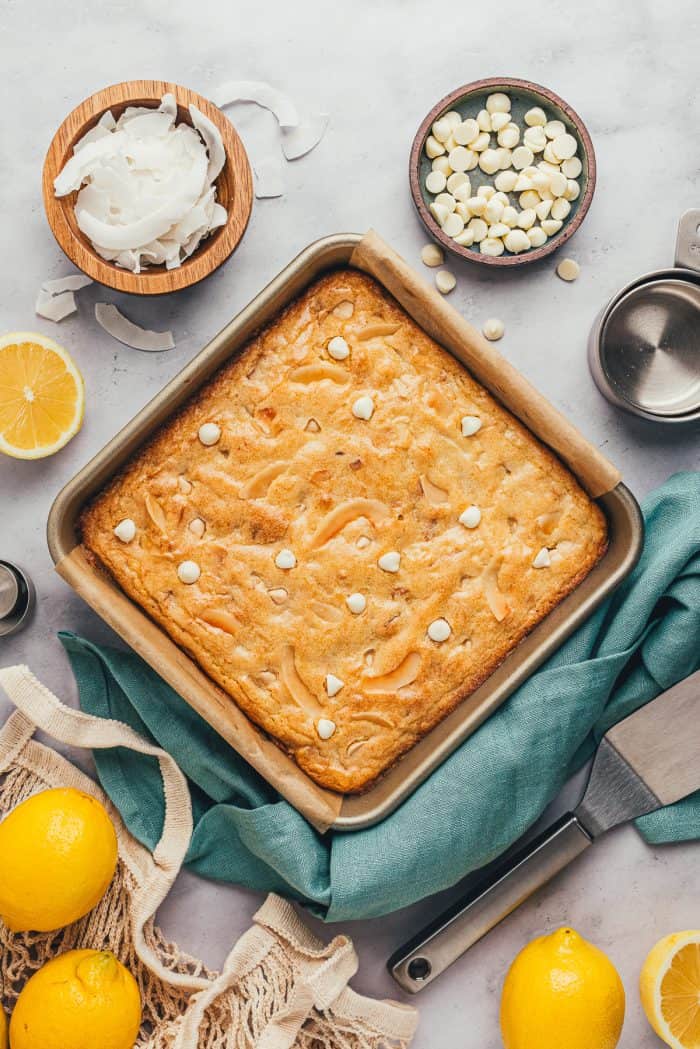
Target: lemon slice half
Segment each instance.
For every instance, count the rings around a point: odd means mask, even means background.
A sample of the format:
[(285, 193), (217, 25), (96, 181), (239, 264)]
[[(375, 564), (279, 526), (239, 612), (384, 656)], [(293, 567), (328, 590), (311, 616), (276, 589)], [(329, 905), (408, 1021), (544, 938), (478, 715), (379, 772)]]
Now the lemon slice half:
[(640, 996), (647, 1019), (658, 1036), (673, 1049), (700, 1049), (700, 930), (690, 930), (672, 934), (659, 941), (647, 957), (640, 976)]
[(83, 378), (74, 361), (66, 350), (49, 338), (34, 332), (13, 332), (0, 338), (0, 452), (19, 459), (36, 459), (50, 456), (66, 445), (81, 427), (84, 415), (85, 395)]

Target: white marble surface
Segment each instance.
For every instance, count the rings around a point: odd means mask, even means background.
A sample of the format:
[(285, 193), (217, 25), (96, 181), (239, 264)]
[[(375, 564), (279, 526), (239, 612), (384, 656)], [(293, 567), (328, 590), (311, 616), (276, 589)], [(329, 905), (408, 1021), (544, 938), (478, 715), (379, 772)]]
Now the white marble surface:
[[(507, 324), (501, 350), (623, 468), (627, 482), (639, 496), (677, 469), (699, 467), (697, 432), (661, 428), (620, 415), (598, 396), (587, 373), (586, 334), (599, 307), (624, 281), (672, 260), (676, 218), (683, 209), (700, 204), (696, 129), (700, 115), (690, 42), (699, 38), (700, 10), (694, 0), (590, 1), (584, 9), (565, 2), (438, 7), (409, 0), (329, 4), (323, 0), (244, 0), (169, 0), (115, 0), (78, 5), (8, 0), (0, 7), (0, 44), (5, 94), (0, 182), (5, 192), (0, 260), (0, 330), (35, 329), (56, 337), (73, 351), (88, 382), (88, 412), (82, 433), (57, 458), (35, 463), (0, 462), (0, 555), (25, 565), (38, 585), (38, 609), (30, 628), (0, 646), (1, 663), (27, 661), (64, 699), (75, 701), (73, 683), (54, 631), (64, 626), (100, 640), (112, 640), (107, 630), (53, 573), (43, 534), (48, 510), (59, 488), (301, 248), (322, 234), (375, 227), (414, 265), (425, 238), (408, 196), (407, 155), (415, 128), (433, 103), (455, 86), (485, 75), (517, 75), (545, 83), (571, 102), (588, 123), (599, 158), (599, 185), (589, 216), (566, 251), (581, 262), (582, 278), (571, 287), (555, 279), (552, 261), (505, 276), (457, 264), (458, 286), (450, 301), (475, 323), (496, 314)], [(233, 259), (204, 285), (165, 299), (138, 301), (96, 287), (80, 293), (80, 313), (57, 327), (34, 317), (33, 304), (40, 280), (69, 270), (46, 225), (40, 195), (41, 163), (52, 132), (76, 103), (107, 83), (144, 76), (171, 78), (204, 93), (224, 79), (242, 77), (275, 81), (302, 103), (323, 105), (333, 115), (329, 133), (316, 151), (288, 168), (288, 194), (280, 200), (257, 202), (247, 235)], [(567, 921), (608, 951), (625, 978), (629, 1005), (622, 1045), (648, 1049), (659, 1044), (644, 1022), (635, 991), (636, 973), (649, 945), (670, 930), (698, 925), (697, 868), (700, 850), (696, 845), (648, 849), (629, 827), (612, 834), (475, 949), (418, 1000), (423, 1014), (416, 1049), (498, 1046), (497, 1009), (501, 978), (512, 957), (529, 937)], [(182, 876), (161, 916), (167, 931), (213, 964), (219, 963), (259, 902), (255, 894)], [(345, 928), (355, 937), (362, 958), (356, 988), (375, 994), (396, 993), (383, 967), (387, 955), (445, 900), (424, 903), (394, 916)], [(138, 354), (115, 343), (95, 325), (91, 307), (99, 300), (118, 302), (135, 320), (176, 333), (177, 349), (162, 355)], [(253, 113), (231, 112), (245, 134), (252, 135)], [(272, 143), (272, 126), (264, 119), (256, 133)], [(0, 696), (0, 718), (8, 709)]]

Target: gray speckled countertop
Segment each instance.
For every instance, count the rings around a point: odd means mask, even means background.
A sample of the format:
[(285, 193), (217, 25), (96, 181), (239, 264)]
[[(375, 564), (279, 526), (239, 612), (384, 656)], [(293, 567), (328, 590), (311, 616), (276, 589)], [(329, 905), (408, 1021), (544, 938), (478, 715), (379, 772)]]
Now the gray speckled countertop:
[[(590, 214), (565, 251), (581, 263), (581, 279), (569, 286), (556, 279), (552, 260), (505, 275), (458, 264), (452, 303), (476, 324), (497, 315), (507, 324), (501, 350), (620, 467), (629, 486), (640, 497), (676, 470), (700, 466), (697, 429), (663, 428), (621, 415), (600, 398), (589, 377), (585, 354), (587, 333), (598, 310), (617, 288), (643, 271), (671, 263), (677, 218), (683, 209), (700, 204), (699, 154), (694, 133), (700, 114), (690, 43), (700, 30), (700, 9), (693, 0), (591, 1), (583, 9), (564, 2), (437, 7), (408, 0), (356, 0), (344, 3), (231, 0), (169, 0), (97, 0), (77, 7), (44, 0), (8, 0), (0, 7), (0, 40), (5, 98), (0, 174), (4, 192), (0, 262), (0, 330), (35, 329), (55, 337), (72, 350), (87, 380), (88, 406), (84, 430), (58, 457), (32, 464), (0, 460), (0, 555), (27, 566), (38, 588), (38, 610), (28, 630), (0, 644), (1, 663), (26, 662), (66, 701), (76, 702), (73, 682), (55, 633), (62, 626), (106, 642), (115, 638), (53, 572), (43, 532), (49, 507), (60, 487), (300, 249), (323, 234), (374, 227), (415, 266), (425, 239), (408, 194), (407, 157), (414, 130), (430, 107), (455, 86), (486, 75), (527, 77), (551, 87), (575, 107), (587, 123), (599, 157), (599, 183)], [(40, 281), (70, 271), (47, 227), (40, 197), (41, 164), (50, 136), (72, 106), (107, 83), (145, 76), (176, 80), (205, 94), (222, 80), (242, 77), (278, 83), (301, 104), (319, 104), (333, 115), (328, 133), (315, 152), (287, 167), (288, 191), (282, 199), (256, 202), (247, 235), (233, 259), (203, 285), (167, 298), (136, 300), (93, 286), (79, 294), (80, 313), (55, 326), (34, 316), (33, 303)], [(525, 940), (560, 923), (570, 923), (609, 952), (626, 981), (629, 1011), (621, 1045), (649, 1049), (660, 1044), (645, 1024), (635, 991), (636, 974), (648, 947), (669, 930), (698, 926), (697, 844), (649, 849), (630, 827), (612, 834), (511, 918), (416, 1000), (423, 1014), (415, 1049), (496, 1047), (498, 994), (504, 970)], [(184, 873), (160, 915), (167, 932), (212, 964), (219, 964), (260, 901), (252, 892), (206, 883)], [(346, 927), (358, 945), (362, 965), (354, 986), (371, 994), (397, 994), (382, 966), (392, 949), (455, 892), (387, 918)], [(117, 302), (135, 321), (175, 331), (177, 349), (157, 356), (120, 347), (97, 327), (91, 312), (95, 301)], [(254, 116), (233, 110), (230, 115), (251, 140)], [(272, 143), (273, 128), (263, 113), (254, 134)], [(9, 706), (0, 696), (0, 719)]]

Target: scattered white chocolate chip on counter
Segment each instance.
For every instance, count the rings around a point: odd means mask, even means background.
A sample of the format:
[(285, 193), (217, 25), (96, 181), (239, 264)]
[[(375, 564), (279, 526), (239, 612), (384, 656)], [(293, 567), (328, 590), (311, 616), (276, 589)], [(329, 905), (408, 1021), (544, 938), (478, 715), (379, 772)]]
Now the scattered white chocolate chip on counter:
[(327, 718), (320, 718), (316, 724), (316, 729), (319, 737), (323, 740), (327, 740), (333, 735), (336, 730), (336, 726), (335, 722)]
[(471, 505), (462, 512), (459, 517), (459, 522), (465, 527), (469, 529), (474, 529), (479, 525), (482, 516), (481, 511), (476, 505)]
[(560, 261), (556, 269), (557, 275), (563, 280), (567, 282), (571, 282), (576, 280), (580, 273), (580, 266), (574, 259), (566, 258)]
[[(440, 270), (436, 273), (435, 282), (438, 289), (442, 294), (447, 294), (453, 290), (456, 285), (456, 279), (453, 273), (448, 270)], [(485, 223), (481, 224), (485, 227)]]
[(484, 323), (482, 330), (485, 337), (490, 341), (498, 341), (503, 337), (505, 329), (504, 323), (499, 318), (489, 318)]
[(380, 557), (377, 562), (380, 569), (386, 572), (392, 573), (396, 573), (399, 571), (401, 555), (396, 551), (390, 551)]
[(532, 563), (533, 568), (539, 569), (550, 566), (551, 562), (550, 553), (547, 547), (543, 547), (537, 554)]
[(206, 446), (212, 446), (218, 443), (221, 437), (221, 428), (215, 423), (208, 422), (201, 425), (198, 431), (198, 437), (201, 443)]
[(334, 336), (328, 343), (327, 348), (329, 355), (334, 359), (340, 361), (345, 360), (349, 355), (350, 351), (347, 341), (341, 336)]
[(199, 566), (195, 561), (187, 560), (180, 563), (177, 570), (178, 577), (182, 583), (190, 585), (197, 582), (201, 574), (201, 570)]
[(448, 622), (443, 618), (438, 618), (430, 623), (427, 629), (427, 633), (430, 639), (437, 643), (441, 643), (447, 640), (450, 636), (452, 631)]
[(371, 419), (374, 411), (374, 403), (372, 399), (369, 395), (363, 395), (356, 399), (352, 406), (352, 412), (353, 416), (359, 419), (367, 421)]
[(294, 553), (290, 550), (285, 548), (279, 551), (275, 558), (275, 565), (282, 570), (289, 570), (295, 567), (297, 562)]
[(114, 529), (114, 535), (122, 542), (127, 544), (132, 542), (136, 534), (136, 526), (133, 520), (129, 518), (125, 518), (117, 524), (117, 525)]
[(441, 266), (444, 261), (444, 253), (441, 247), (435, 244), (431, 243), (425, 245), (421, 251), (421, 257), (423, 264), (431, 268)]
[(189, 523), (188, 528), (191, 533), (200, 538), (204, 535), (206, 528), (204, 520), (199, 517), (195, 518)]
[(467, 415), (461, 418), (461, 432), (463, 436), (468, 437), (472, 436), (480, 430), (482, 426), (482, 420), (477, 416), (471, 415)]
[(326, 675), (325, 682), (325, 686), (327, 694), (331, 698), (338, 694), (345, 684), (342, 680), (333, 674), (330, 673)]
[(366, 599), (364, 595), (356, 592), (350, 595), (346, 598), (346, 603), (349, 609), (354, 615), (358, 615), (364, 612), (366, 608)]

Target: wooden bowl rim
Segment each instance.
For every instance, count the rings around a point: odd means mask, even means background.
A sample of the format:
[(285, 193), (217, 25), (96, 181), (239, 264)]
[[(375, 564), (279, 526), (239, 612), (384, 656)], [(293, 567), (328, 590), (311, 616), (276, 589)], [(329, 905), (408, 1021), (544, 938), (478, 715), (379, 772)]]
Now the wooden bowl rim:
[[(440, 100), (431, 110), (421, 124), (414, 138), (409, 158), (409, 180), (412, 198), (421, 219), (431, 236), (450, 252), (468, 261), (490, 266), (513, 267), (537, 261), (555, 252), (576, 232), (589, 210), (597, 181), (597, 166), (595, 152), (589, 132), (579, 114), (564, 100), (550, 89), (529, 80), (509, 77), (491, 77), (474, 81), (454, 90)], [(588, 164), (588, 173), (585, 191), (573, 220), (565, 223), (562, 229), (543, 246), (517, 255), (487, 256), (457, 244), (444, 234), (430, 213), (422, 195), (420, 181), (420, 164), (424, 143), (430, 128), (440, 114), (466, 95), (478, 93), (491, 88), (521, 88), (540, 96), (557, 106), (564, 112), (576, 129), (582, 142)]]
[[(99, 90), (77, 105), (67, 116), (54, 134), (45, 157), (42, 179), (44, 209), (53, 235), (66, 255), (78, 268), (96, 281), (115, 290), (144, 295), (162, 294), (190, 287), (211, 274), (232, 254), (245, 233), (253, 206), (253, 178), (248, 156), (239, 135), (224, 113), (209, 100), (190, 89), (174, 83), (156, 80), (136, 80), (119, 82)], [(67, 208), (73, 209), (75, 193), (59, 199), (54, 196), (53, 182), (72, 152), (73, 146), (108, 109), (159, 102), (165, 93), (172, 93), (180, 109), (187, 109), (192, 102), (216, 125), (222, 136), (226, 158), (224, 168), (217, 179), (217, 186), (228, 166), (233, 166), (237, 172), (234, 196), (228, 207), (228, 217), (225, 225), (204, 241), (189, 259), (176, 269), (168, 270), (162, 265), (150, 267), (137, 274), (102, 259), (86, 238), (76, 235), (67, 218)]]

